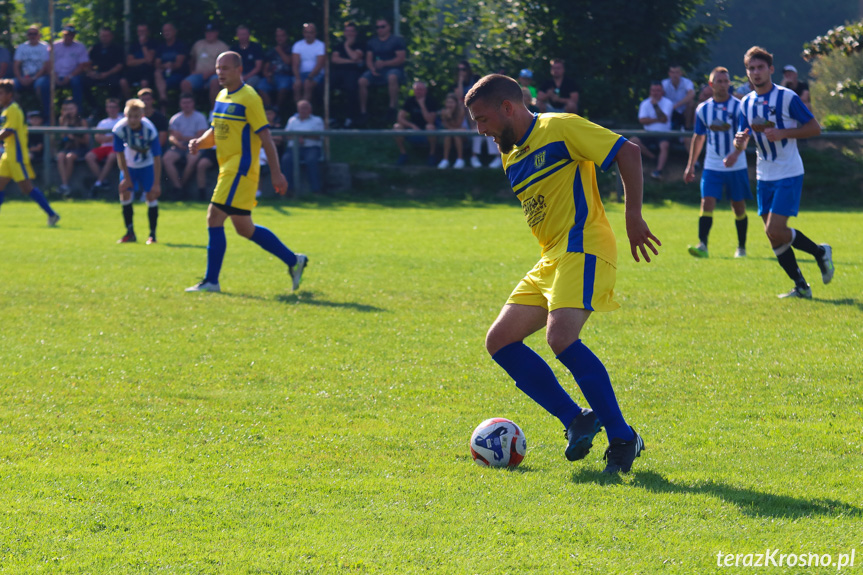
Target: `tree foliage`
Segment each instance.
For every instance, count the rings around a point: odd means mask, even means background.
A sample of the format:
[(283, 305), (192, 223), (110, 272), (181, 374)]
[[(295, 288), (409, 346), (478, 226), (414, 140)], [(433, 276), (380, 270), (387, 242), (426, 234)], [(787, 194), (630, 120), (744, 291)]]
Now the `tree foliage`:
[[(857, 113), (863, 102), (863, 83), (860, 79), (863, 74), (861, 67), (863, 60), (859, 56), (863, 50), (863, 22), (834, 28), (804, 45), (803, 56), (810, 61), (817, 61), (813, 70), (824, 83), (824, 90), (817, 91), (817, 96), (829, 102), (828, 96), (848, 99), (857, 105)], [(837, 112), (835, 102), (830, 111)]]

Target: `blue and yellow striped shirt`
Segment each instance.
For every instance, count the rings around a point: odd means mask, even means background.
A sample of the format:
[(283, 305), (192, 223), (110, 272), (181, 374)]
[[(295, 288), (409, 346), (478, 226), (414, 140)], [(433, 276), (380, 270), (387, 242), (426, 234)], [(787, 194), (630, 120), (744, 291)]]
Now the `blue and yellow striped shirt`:
[(212, 117), (212, 124), (220, 173), (237, 173), (252, 178), (258, 178), (260, 170), (259, 158), (261, 143), (258, 132), (269, 127), (261, 98), (251, 86), (244, 84), (232, 93), (225, 89), (221, 90), (216, 99)]

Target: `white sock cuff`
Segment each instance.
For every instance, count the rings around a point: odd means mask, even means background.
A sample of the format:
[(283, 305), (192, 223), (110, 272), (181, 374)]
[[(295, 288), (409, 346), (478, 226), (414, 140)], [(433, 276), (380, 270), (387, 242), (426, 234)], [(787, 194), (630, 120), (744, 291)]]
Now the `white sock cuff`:
[(793, 243), (796, 238), (796, 233), (797, 235), (796, 229), (791, 228), (790, 230), (791, 232), (791, 240), (789, 244), (793, 244)]
[(129, 205), (133, 203), (133, 198), (130, 197), (128, 200), (122, 200), (120, 201), (121, 205)]
[(791, 248), (791, 242), (788, 243), (784, 244), (783, 244), (775, 248), (773, 248), (774, 254), (777, 256), (781, 255)]
[(158, 206), (158, 200), (152, 200), (154, 201), (149, 201), (148, 204), (149, 207), (154, 207)]

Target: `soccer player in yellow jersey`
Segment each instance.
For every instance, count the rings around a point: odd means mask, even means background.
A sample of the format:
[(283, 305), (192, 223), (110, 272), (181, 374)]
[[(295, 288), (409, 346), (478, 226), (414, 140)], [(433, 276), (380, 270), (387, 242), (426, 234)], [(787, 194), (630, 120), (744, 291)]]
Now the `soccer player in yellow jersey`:
[(229, 216), (238, 234), (256, 243), (283, 261), (288, 267), (288, 273), (291, 277), (293, 290), (298, 289), (304, 269), (308, 263), (307, 255), (293, 253), (267, 228), (253, 224), (251, 211), (257, 203), (255, 196), (258, 187), (260, 166), (259, 157), (261, 146), (265, 151), (271, 174), (272, 183), (276, 193), (285, 194), (288, 184), (281, 171), (277, 152), (271, 136), (262, 101), (255, 90), (242, 81), (242, 60), (237, 52), (224, 52), (217, 58), (216, 71), (219, 82), (223, 87), (216, 99), (211, 127), (200, 137), (189, 141), (190, 153), (195, 154), (201, 149), (216, 147), (219, 170), (218, 180), (208, 210), (207, 219), (209, 234), (207, 271), (203, 280), (185, 291), (220, 291), (219, 276), (226, 248), (224, 222)]
[[(660, 242), (650, 231), (641, 214), (643, 177), (639, 148), (621, 136), (571, 113), (532, 114), (525, 106), (520, 86), (512, 78), (495, 74), (480, 79), (464, 97), (479, 134), (493, 137), (501, 152), (504, 170), (523, 209), (527, 222), (542, 247), (541, 259), (516, 287), (486, 336), (486, 348), (494, 360), (515, 380), (517, 387), (563, 423), (568, 443), (564, 454), (570, 462), (586, 457), (594, 437), (604, 425), (610, 443), (605, 453), (606, 473), (627, 472), (644, 447), (643, 439), (624, 420), (604, 365), (580, 339), (580, 333), (592, 311), (609, 311), (619, 308), (613, 293), (617, 263), (615, 238), (601, 202), (596, 179), (596, 165), (605, 170), (616, 162), (626, 193), (625, 220), (633, 258), (640, 262), (639, 253), (649, 262), (648, 249), (657, 255)], [(542, 358), (523, 343), (524, 338), (546, 326), (547, 341), (559, 361), (570, 370), (592, 410), (579, 407), (558, 382), (551, 368)]]
[(51, 207), (44, 195), (31, 181), (35, 176), (29, 157), (28, 138), (28, 131), (23, 112), (18, 104), (14, 100), (14, 84), (12, 79), (2, 79), (0, 83), (0, 107), (3, 111), (0, 115), (0, 138), (3, 142), (4, 151), (0, 160), (0, 206), (5, 201), (5, 189), (10, 180), (15, 180), (22, 192), (29, 195), (48, 215), (47, 224), (52, 227), (56, 225), (60, 217)]

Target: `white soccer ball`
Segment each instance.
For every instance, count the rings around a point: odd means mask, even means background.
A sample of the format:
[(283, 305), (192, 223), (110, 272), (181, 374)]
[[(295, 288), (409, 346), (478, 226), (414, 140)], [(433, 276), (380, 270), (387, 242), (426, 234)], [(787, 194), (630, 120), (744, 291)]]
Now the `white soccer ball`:
[(526, 453), (526, 439), (522, 430), (513, 421), (503, 418), (491, 418), (480, 423), (473, 432), (470, 441), (470, 449), (472, 457), (477, 464), (484, 467), (517, 467), (523, 459)]

